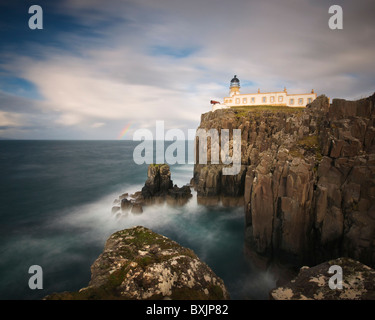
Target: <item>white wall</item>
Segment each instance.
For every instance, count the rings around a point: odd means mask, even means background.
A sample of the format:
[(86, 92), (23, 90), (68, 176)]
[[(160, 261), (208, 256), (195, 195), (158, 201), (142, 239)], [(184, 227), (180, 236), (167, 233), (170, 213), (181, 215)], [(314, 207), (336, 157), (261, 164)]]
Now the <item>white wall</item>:
[[(272, 92), (268, 93), (242, 94), (235, 95), (231, 97), (224, 97), (224, 103), (229, 106), (235, 106), (258, 105), (284, 105), (292, 107), (305, 107), (309, 103), (308, 100), (310, 97), (312, 102), (316, 97), (316, 93), (306, 94), (288, 94), (284, 92)], [(279, 101), (279, 97), (281, 97), (283, 101)], [(252, 97), (255, 100), (252, 103)], [(263, 98), (266, 98), (264, 103)], [(302, 98), (302, 101), (298, 100)], [(270, 100), (273, 98), (273, 101)], [(229, 101), (232, 100), (232, 102)], [(299, 103), (302, 102), (302, 104)]]
[[(304, 107), (309, 103), (311, 103), (308, 100), (310, 97), (311, 101), (311, 102), (316, 99), (316, 94), (314, 93), (312, 94), (298, 94), (288, 95), (287, 98), (287, 105), (291, 107)], [(293, 104), (291, 100), (291, 99), (293, 99)]]
[(229, 108), (227, 105), (223, 104), (213, 104), (212, 107), (212, 111), (218, 110), (221, 109)]

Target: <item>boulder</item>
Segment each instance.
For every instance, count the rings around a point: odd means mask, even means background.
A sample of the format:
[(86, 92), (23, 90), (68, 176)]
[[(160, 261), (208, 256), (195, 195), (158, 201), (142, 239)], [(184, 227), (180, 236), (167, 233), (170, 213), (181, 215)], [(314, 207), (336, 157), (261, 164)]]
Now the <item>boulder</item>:
[[(375, 270), (357, 261), (347, 258), (340, 258), (328, 261), (313, 267), (302, 267), (297, 277), (284, 286), (273, 289), (270, 293), (270, 298), (274, 300), (375, 300)], [(331, 277), (338, 275), (337, 270), (332, 269), (330, 274), (329, 270), (333, 266), (338, 266), (342, 268), (342, 289), (335, 287), (331, 288), (329, 284)], [(338, 286), (338, 280), (332, 279), (333, 285)]]
[(48, 300), (95, 299), (128, 299), (132, 300), (157, 299), (207, 300), (212, 299), (216, 300), (229, 299), (229, 295), (223, 281), (203, 262), (199, 259), (193, 251), (180, 245), (174, 241), (141, 226), (119, 231), (111, 235), (107, 241), (103, 252), (91, 267), (92, 276), (88, 286), (76, 292), (54, 293), (44, 298)]

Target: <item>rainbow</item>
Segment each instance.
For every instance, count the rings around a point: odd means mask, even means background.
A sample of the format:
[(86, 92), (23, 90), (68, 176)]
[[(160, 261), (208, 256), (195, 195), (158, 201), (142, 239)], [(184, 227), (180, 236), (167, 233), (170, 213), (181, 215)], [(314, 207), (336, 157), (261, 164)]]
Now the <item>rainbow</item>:
[(126, 134), (129, 130), (132, 125), (132, 124), (130, 121), (122, 130), (117, 139), (120, 140), (125, 137)]

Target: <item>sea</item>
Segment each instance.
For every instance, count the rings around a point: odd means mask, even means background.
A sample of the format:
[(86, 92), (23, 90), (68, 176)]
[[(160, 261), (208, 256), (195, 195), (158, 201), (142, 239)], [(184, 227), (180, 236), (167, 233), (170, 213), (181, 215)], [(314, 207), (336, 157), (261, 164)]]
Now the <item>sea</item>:
[[(145, 207), (142, 214), (130, 214), (125, 217), (116, 217), (111, 211), (115, 199), (124, 192), (133, 193), (142, 188), (147, 178), (147, 164), (136, 165), (132, 154), (139, 142), (129, 141), (79, 141), (1, 140), (0, 145), (0, 300), (30, 300), (41, 299), (52, 292), (75, 291), (88, 285), (91, 276), (90, 267), (104, 249), (106, 239), (114, 232), (131, 227), (141, 225), (166, 236), (191, 249), (224, 281), (232, 299), (268, 299), (268, 293), (275, 285), (275, 278), (271, 273), (254, 267), (244, 253), (244, 211), (242, 207), (206, 206), (198, 204), (196, 192), (185, 206), (158, 205)], [(181, 186), (189, 183), (193, 175), (193, 164), (188, 158), (190, 153), (186, 151), (186, 163), (170, 165), (173, 183)], [(29, 280), (32, 275), (28, 269), (34, 265), (41, 266), (43, 273), (43, 289), (30, 289)], [(186, 150), (191, 150), (190, 144), (186, 141)]]

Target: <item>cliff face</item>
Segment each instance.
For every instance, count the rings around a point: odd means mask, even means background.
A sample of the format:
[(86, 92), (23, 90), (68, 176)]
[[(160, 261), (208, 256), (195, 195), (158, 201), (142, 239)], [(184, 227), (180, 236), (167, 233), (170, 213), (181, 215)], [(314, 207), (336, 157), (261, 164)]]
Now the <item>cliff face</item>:
[(269, 260), (276, 258), (298, 265), (322, 262), (340, 256), (348, 256), (371, 266), (375, 264), (375, 95), (354, 102), (335, 98), (330, 105), (326, 96), (320, 96), (305, 109), (280, 108), (258, 109), (239, 109), (219, 110), (202, 115), (200, 129), (241, 129), (241, 170), (236, 176), (222, 176), (222, 165), (195, 165), (193, 182), (199, 196), (243, 196), (246, 225), (246, 246), (249, 253), (265, 257)]

